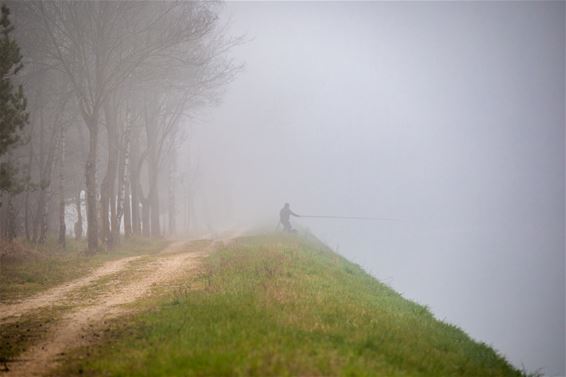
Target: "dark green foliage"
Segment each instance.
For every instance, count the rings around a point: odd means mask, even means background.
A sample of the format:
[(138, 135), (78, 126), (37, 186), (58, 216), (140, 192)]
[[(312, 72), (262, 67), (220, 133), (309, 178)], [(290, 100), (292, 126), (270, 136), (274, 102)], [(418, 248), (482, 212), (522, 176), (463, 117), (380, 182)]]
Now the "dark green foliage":
[[(0, 158), (6, 155), (10, 148), (16, 144), (21, 140), (21, 131), (28, 121), (28, 114), (26, 110), (26, 101), (21, 85), (15, 86), (13, 82), (16, 74), (23, 66), (20, 50), (15, 40), (11, 35), (13, 28), (9, 19), (10, 12), (6, 5), (2, 5), (1, 9), (0, 28), (0, 73), (1, 77), (0, 84)], [(0, 161), (0, 191), (5, 191), (14, 189), (14, 182), (15, 168), (7, 161)]]

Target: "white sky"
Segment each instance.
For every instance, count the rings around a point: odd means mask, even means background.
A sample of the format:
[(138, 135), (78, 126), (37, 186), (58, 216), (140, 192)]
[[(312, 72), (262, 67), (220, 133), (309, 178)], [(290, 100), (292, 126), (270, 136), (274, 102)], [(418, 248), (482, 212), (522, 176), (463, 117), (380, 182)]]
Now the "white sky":
[(246, 63), (245, 71), (230, 86), (221, 105), (201, 115), (192, 140), (193, 161), (199, 168), (199, 206), (201, 225), (253, 224), (263, 220), (275, 228), (279, 208), (287, 201), (299, 213), (399, 218), (394, 222), (346, 222), (299, 219), (297, 223), (310, 229), (346, 256), (409, 298), (429, 306), (437, 317), (462, 327), (474, 338), (491, 344), (519, 367), (523, 364), (532, 371), (542, 367), (550, 375), (564, 375), (565, 348), (564, 213), (565, 2), (369, 3), (266, 3), (228, 3), (224, 14), (231, 17), (233, 34), (246, 34), (248, 42), (234, 50), (235, 59)]

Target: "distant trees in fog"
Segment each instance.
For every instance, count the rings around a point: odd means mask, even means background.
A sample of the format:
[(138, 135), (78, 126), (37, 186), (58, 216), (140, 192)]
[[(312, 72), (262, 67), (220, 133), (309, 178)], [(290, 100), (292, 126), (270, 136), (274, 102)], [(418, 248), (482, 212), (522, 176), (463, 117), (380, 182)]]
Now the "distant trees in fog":
[[(83, 199), (86, 205), (86, 226), (89, 252), (95, 252), (101, 245), (111, 249), (118, 241), (121, 230), (127, 235), (160, 237), (163, 231), (160, 219), (164, 187), (174, 185), (176, 148), (185, 131), (180, 127), (194, 109), (218, 98), (223, 86), (233, 78), (238, 69), (225, 54), (239, 40), (226, 38), (219, 24), (216, 3), (175, 1), (169, 2), (32, 1), (7, 3), (14, 12), (15, 35), (24, 57), (25, 68), (21, 72), (23, 87), (29, 102), (29, 125), (23, 130), (26, 143), (10, 151), (11, 159), (19, 161), (19, 178), (25, 188), (16, 195), (1, 194), (16, 210), (11, 213), (0, 207), (1, 216), (13, 218), (12, 231), (34, 242), (44, 242), (49, 232), (58, 233), (60, 243), (65, 243), (65, 209), (75, 207), (74, 233), (79, 239), (84, 232)], [(167, 197), (168, 211), (174, 211), (175, 196), (169, 190)], [(174, 229), (175, 216), (169, 216), (169, 228)]]
[(10, 10), (2, 4), (0, 18), (0, 131), (0, 176), (0, 190), (12, 193), (16, 191), (17, 184), (14, 179), (15, 169), (10, 158), (10, 152), (21, 140), (22, 130), (28, 121), (28, 114), (26, 110), (26, 100), (23, 94), (22, 86), (16, 84), (16, 76), (23, 66), (22, 59), (19, 46), (13, 37), (13, 27), (10, 20)]

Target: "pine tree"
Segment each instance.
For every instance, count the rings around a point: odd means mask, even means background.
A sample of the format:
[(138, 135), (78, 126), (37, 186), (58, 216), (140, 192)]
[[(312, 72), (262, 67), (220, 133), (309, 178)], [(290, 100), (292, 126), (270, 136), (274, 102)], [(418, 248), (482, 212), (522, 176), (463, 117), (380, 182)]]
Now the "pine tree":
[(16, 169), (6, 157), (11, 147), (17, 144), (21, 139), (21, 131), (28, 121), (28, 114), (26, 110), (26, 99), (21, 85), (15, 86), (13, 82), (17, 73), (23, 66), (20, 50), (15, 40), (11, 35), (14, 29), (9, 18), (10, 12), (7, 6), (3, 4), (1, 7), (0, 26), (0, 191), (10, 191), (14, 189)]

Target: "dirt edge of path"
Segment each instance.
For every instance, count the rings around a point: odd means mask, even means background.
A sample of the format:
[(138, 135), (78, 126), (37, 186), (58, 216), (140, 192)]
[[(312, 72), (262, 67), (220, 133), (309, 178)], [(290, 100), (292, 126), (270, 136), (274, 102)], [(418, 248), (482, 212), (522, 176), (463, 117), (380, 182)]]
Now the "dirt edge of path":
[[(102, 294), (91, 304), (74, 308), (63, 316), (52, 328), (42, 340), (30, 347), (13, 362), (9, 364), (10, 370), (2, 375), (7, 376), (41, 376), (47, 373), (56, 366), (62, 355), (68, 350), (85, 344), (85, 336), (92, 327), (103, 322), (128, 312), (126, 305), (150, 294), (152, 289), (174, 279), (181, 273), (189, 270), (196, 271), (201, 262), (218, 243), (213, 241), (201, 250), (196, 250), (189, 248), (190, 242), (183, 241), (173, 243), (157, 255), (155, 259), (149, 262), (148, 273), (141, 278), (127, 283), (115, 290)], [(108, 263), (88, 276), (48, 291), (31, 299), (29, 303), (24, 302), (13, 305), (9, 315), (17, 315), (45, 305), (49, 305), (49, 301), (63, 297), (70, 292), (79, 288), (84, 287), (100, 278), (127, 268), (128, 263), (140, 257), (131, 257)]]

